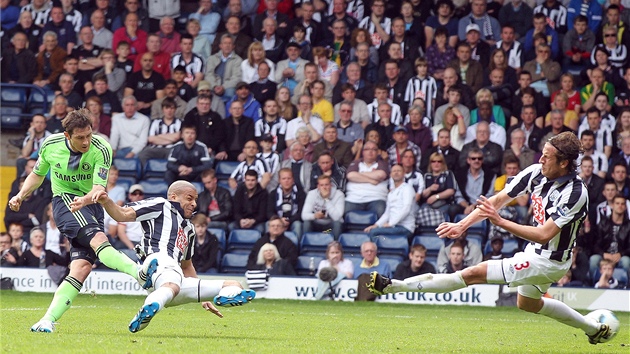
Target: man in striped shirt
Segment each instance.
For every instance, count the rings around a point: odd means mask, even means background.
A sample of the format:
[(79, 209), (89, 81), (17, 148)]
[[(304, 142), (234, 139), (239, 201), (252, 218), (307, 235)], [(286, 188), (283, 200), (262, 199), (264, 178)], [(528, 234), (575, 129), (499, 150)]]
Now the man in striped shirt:
[[(195, 302), (201, 302), (204, 309), (210, 311), (219, 317), (223, 317), (210, 301), (213, 297), (216, 305), (241, 305), (250, 301), (255, 297), (255, 292), (248, 290), (242, 290), (242, 286), (237, 281), (225, 280), (202, 280), (198, 278), (192, 260), (196, 234), (194, 226), (190, 221), (197, 204), (197, 191), (191, 183), (179, 180), (171, 184), (167, 191), (167, 198), (150, 198), (121, 207), (108, 197), (107, 193), (103, 190), (93, 195), (92, 201), (100, 203), (112, 218), (120, 222), (140, 221), (144, 232), (140, 247), (147, 256), (144, 261), (145, 267), (149, 264), (157, 262), (157, 270), (151, 277), (151, 285), (143, 306), (129, 324), (129, 330), (134, 333), (146, 328), (154, 316), (165, 307), (175, 306)], [(228, 286), (235, 286), (241, 289), (227, 296), (219, 296), (220, 289)]]
[[(507, 284), (518, 287), (517, 306), (524, 311), (541, 314), (573, 327), (581, 329), (586, 333), (591, 344), (597, 344), (600, 340), (611, 339), (614, 334), (608, 325), (582, 315), (559, 300), (541, 297), (553, 283), (562, 278), (572, 266), (572, 251), (578, 232), (588, 212), (588, 190), (576, 174), (576, 160), (581, 151), (581, 143), (573, 133), (565, 132), (551, 138), (545, 145), (539, 163), (528, 167), (517, 175), (501, 192), (490, 198), (480, 197), (477, 208), (464, 219), (457, 223), (442, 223), (436, 230), (441, 238), (458, 238), (471, 226), (487, 218), (492, 223), (530, 242), (523, 252), (516, 253), (513, 257), (499, 260), (490, 260), (451, 274), (425, 274), (409, 278), (402, 281), (390, 279), (373, 272), (368, 286), (371, 291), (378, 294), (414, 291), (440, 293), (461, 289), (473, 284)], [(504, 219), (498, 214), (498, 210), (517, 197), (526, 193), (531, 193), (533, 216), (535, 226), (523, 225)]]

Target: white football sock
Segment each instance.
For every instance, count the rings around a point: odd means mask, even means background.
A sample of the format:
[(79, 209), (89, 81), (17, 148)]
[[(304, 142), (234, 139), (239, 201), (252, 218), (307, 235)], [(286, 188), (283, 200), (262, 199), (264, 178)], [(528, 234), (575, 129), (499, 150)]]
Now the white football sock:
[(223, 285), (223, 280), (203, 280), (196, 278), (187, 278), (182, 281), (179, 294), (165, 306), (169, 307), (176, 306), (188, 303), (196, 303), (204, 301), (212, 301), (215, 296), (217, 296)]
[(169, 303), (173, 298), (173, 291), (170, 287), (163, 286), (150, 293), (145, 300), (144, 305), (147, 305), (155, 302), (159, 304), (159, 309), (158, 311), (163, 309), (167, 303)]
[(424, 274), (408, 278), (402, 281), (393, 279), (391, 289), (388, 293), (405, 292), (419, 292), (444, 293), (464, 288), (467, 286), (462, 277), (460, 271), (450, 274)]
[(588, 335), (594, 335), (599, 329), (599, 325), (594, 320), (587, 318), (564, 303), (558, 300), (550, 298), (542, 298), (543, 302), (543, 306), (538, 313), (539, 314), (547, 316), (572, 327), (582, 329)]

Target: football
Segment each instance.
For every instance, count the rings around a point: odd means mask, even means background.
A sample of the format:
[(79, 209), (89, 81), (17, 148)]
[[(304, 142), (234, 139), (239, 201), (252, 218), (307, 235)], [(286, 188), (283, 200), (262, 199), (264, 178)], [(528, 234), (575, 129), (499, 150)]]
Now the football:
[(613, 312), (605, 309), (598, 309), (587, 314), (586, 317), (594, 319), (600, 323), (606, 324), (610, 327), (611, 333), (608, 337), (602, 338), (598, 341), (601, 343), (604, 343), (609, 341), (615, 337), (618, 332), (620, 327), (620, 323), (618, 319)]

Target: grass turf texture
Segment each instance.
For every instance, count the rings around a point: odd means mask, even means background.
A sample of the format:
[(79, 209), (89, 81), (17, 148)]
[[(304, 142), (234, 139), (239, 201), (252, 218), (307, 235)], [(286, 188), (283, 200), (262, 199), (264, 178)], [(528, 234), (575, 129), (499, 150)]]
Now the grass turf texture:
[(630, 345), (630, 313), (616, 313), (621, 323), (621, 331), (613, 341), (605, 344), (590, 345), (582, 332), (542, 316), (525, 313), (513, 308), (478, 308), (472, 307), (333, 302), (325, 301), (257, 300), (242, 307), (220, 308), (225, 317), (221, 319), (202, 309), (200, 304), (192, 304), (166, 309), (159, 313), (145, 330), (135, 334), (129, 333), (127, 326), (142, 304), (144, 298), (133, 296), (80, 295), (58, 325), (55, 334), (31, 333), (30, 328), (45, 312), (53, 294), (24, 293), (0, 291), (1, 353), (243, 353), (294, 353), (298, 352), (363, 353), (395, 352), (454, 353), (627, 353)]

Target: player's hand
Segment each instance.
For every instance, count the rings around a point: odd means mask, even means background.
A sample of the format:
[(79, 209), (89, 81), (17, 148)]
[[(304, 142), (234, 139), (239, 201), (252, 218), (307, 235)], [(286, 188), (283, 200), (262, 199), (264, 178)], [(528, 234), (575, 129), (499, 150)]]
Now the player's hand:
[(22, 198), (16, 195), (10, 199), (9, 204), (10, 209), (15, 212), (19, 211), (20, 208), (23, 200), (22, 199)]
[(496, 225), (503, 220), (492, 203), (485, 197), (481, 196), (477, 201), (478, 205), (477, 207), (480, 211), (479, 215), (488, 219), (492, 223)]
[(210, 302), (208, 301), (209, 302), (204, 302), (202, 303), (202, 307), (206, 310), (211, 312), (220, 318), (223, 318), (223, 316), (219, 310)]
[(92, 202), (94, 203), (98, 203), (102, 204), (106, 202), (108, 198), (108, 195), (106, 191), (104, 190), (97, 190), (92, 196)]
[(80, 197), (76, 196), (72, 202), (70, 204), (70, 208), (71, 212), (75, 212), (79, 210), (84, 206), (87, 205), (87, 204), (84, 197)]
[(440, 238), (457, 238), (461, 236), (466, 230), (458, 223), (444, 222), (437, 227), (436, 230)]

